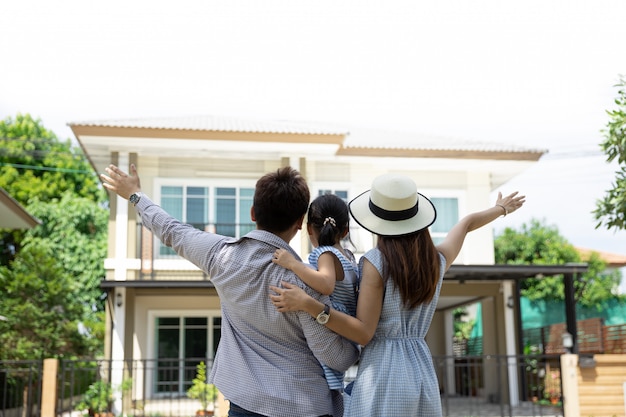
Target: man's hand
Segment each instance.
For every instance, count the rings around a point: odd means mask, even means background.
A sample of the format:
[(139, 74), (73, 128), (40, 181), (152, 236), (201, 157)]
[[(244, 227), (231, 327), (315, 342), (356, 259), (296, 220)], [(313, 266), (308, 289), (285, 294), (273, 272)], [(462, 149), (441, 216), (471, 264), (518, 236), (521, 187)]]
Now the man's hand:
[(140, 182), (135, 165), (131, 163), (130, 170), (132, 175), (129, 175), (111, 163), (105, 170), (108, 174), (100, 174), (100, 178), (103, 182), (105, 188), (114, 192), (120, 196), (128, 200), (131, 195), (135, 193), (139, 193), (141, 190)]

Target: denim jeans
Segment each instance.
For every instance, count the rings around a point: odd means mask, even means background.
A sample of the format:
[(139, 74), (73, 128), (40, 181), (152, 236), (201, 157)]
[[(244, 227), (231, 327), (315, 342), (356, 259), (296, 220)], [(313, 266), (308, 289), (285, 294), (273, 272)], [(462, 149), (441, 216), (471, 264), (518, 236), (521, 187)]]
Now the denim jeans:
[(231, 402), (230, 404), (230, 408), (228, 413), (228, 417), (268, 417), (263, 415), (248, 411), (236, 405)]
[[(229, 414), (228, 412), (228, 417), (269, 417), (263, 415), (248, 411), (236, 405), (231, 402), (230, 405)], [(324, 415), (326, 416), (319, 416), (322, 417), (333, 417), (329, 415)]]

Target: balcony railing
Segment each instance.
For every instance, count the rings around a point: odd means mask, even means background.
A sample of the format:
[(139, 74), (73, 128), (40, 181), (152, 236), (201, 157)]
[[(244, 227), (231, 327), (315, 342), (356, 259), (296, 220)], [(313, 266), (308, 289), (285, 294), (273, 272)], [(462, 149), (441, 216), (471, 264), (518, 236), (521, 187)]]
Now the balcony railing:
[[(137, 252), (139, 256), (141, 264), (138, 276), (139, 280), (195, 281), (200, 280), (208, 280), (208, 276), (203, 272), (186, 260), (176, 254), (172, 249), (167, 247), (156, 240), (151, 232), (140, 224), (138, 224), (137, 229), (138, 243)], [(207, 224), (191, 224), (198, 229), (213, 233), (218, 233), (226, 236), (239, 237), (244, 235), (256, 227), (254, 223), (211, 223)]]

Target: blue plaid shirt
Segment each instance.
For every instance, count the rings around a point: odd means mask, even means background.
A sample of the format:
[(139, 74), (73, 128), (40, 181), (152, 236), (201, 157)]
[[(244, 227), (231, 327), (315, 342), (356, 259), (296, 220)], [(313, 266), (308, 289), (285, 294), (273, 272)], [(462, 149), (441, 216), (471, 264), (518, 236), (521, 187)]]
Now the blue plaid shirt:
[(270, 232), (254, 230), (239, 240), (198, 230), (173, 218), (144, 195), (136, 206), (145, 227), (152, 231), (161, 241), (208, 274), (220, 298), (222, 314), (221, 339), (209, 379), (228, 400), (249, 411), (275, 417), (311, 417), (329, 414), (339, 416), (342, 409), (341, 399), (329, 390), (320, 362), (340, 371), (346, 371), (358, 358), (358, 350), (355, 345), (319, 324), (309, 314), (302, 312), (278, 313), (269, 298), (269, 285), (279, 286), (282, 280), (298, 285), (315, 298), (325, 303), (330, 303), (329, 297), (321, 295), (308, 287), (292, 272), (271, 262), (275, 248), (285, 248), (298, 257), (289, 244)]

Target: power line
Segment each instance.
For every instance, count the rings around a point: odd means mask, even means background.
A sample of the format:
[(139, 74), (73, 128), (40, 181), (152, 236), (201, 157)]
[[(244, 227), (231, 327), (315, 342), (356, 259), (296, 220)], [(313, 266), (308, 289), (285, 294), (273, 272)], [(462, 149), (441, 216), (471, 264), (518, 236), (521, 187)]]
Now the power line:
[(64, 168), (52, 167), (38, 166), (19, 164), (6, 163), (0, 162), (0, 166), (10, 166), (16, 168), (28, 169), (42, 171), (62, 172), (67, 173), (74, 173), (95, 174), (95, 172), (91, 171), (75, 169)]

